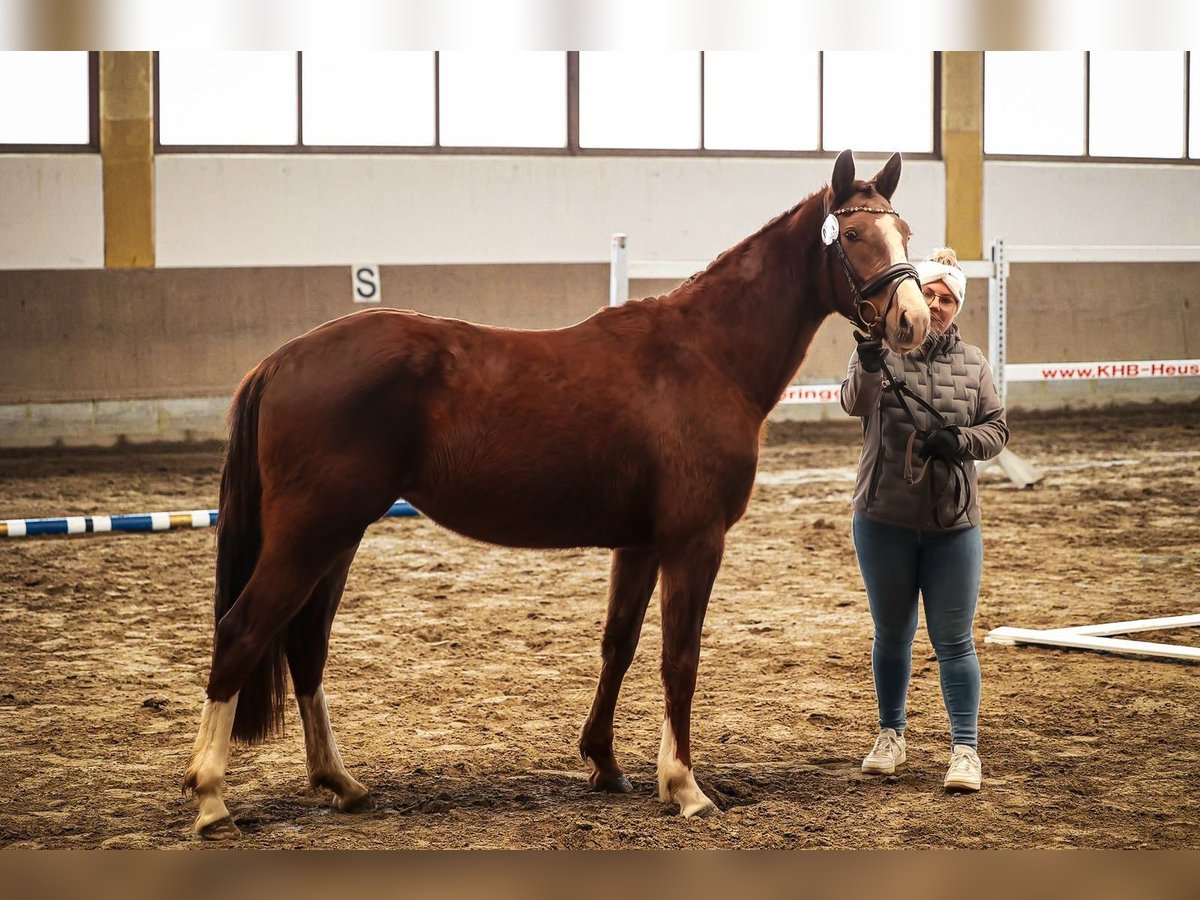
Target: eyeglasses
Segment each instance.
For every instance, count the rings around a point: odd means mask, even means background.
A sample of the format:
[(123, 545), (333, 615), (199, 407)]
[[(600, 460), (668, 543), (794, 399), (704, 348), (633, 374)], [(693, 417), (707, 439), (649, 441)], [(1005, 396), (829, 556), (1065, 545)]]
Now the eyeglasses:
[(923, 289), (922, 292), (928, 305), (932, 307), (936, 303), (941, 303), (952, 307), (957, 305), (957, 300), (951, 295), (944, 295), (929, 289)]

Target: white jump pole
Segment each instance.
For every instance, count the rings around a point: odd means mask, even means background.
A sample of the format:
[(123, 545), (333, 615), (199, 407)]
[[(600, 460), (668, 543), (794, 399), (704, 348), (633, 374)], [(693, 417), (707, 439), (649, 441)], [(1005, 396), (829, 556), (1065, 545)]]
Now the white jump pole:
[(1030, 644), (1054, 647), (1092, 650), (1121, 654), (1200, 662), (1200, 647), (1115, 638), (1108, 635), (1151, 631), (1152, 630), (1200, 626), (1200, 615), (1191, 614), (1142, 620), (1048, 629), (1032, 629), (1004, 626), (993, 629), (985, 636), (985, 643), (1001, 645)]

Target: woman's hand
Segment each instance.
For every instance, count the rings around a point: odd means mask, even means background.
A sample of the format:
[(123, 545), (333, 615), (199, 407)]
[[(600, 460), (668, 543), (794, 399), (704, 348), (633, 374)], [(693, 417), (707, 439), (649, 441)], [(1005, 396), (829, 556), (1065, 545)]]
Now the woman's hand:
[(935, 430), (928, 435), (918, 453), (924, 459), (935, 458), (950, 462), (958, 459), (962, 453), (959, 440), (959, 430), (957, 426), (951, 426)]
[(874, 373), (882, 370), (886, 351), (883, 346), (881, 339), (871, 339), (856, 331), (853, 336), (858, 343), (857, 350), (860, 368), (866, 372)]

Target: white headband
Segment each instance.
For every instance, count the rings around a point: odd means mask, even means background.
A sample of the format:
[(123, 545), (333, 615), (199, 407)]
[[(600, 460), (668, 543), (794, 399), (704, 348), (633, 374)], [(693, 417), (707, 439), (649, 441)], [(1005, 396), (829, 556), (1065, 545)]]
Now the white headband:
[(958, 301), (960, 309), (965, 302), (965, 295), (967, 283), (966, 277), (960, 268), (944, 264), (931, 260), (925, 260), (915, 264), (922, 286), (937, 281), (943, 281), (950, 289)]

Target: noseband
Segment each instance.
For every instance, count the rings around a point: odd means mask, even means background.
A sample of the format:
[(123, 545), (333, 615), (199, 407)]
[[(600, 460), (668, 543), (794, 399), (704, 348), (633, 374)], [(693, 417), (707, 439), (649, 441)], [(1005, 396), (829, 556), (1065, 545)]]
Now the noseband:
[[(860, 206), (840, 208), (831, 212), (829, 194), (824, 199), (825, 216), (821, 228), (821, 240), (824, 245), (834, 250), (850, 286), (855, 302), (855, 318), (845, 316), (851, 321), (860, 326), (870, 335), (874, 335), (874, 329), (884, 321), (892, 306), (899, 286), (905, 279), (912, 278), (920, 284), (918, 273), (914, 265), (906, 261), (894, 264), (865, 282), (858, 275), (846, 255), (840, 239), (840, 224), (837, 217), (843, 214), (859, 212), (899, 216), (893, 209)], [(868, 297), (889, 285), (891, 289), (882, 311)], [(864, 313), (864, 309), (870, 309), (870, 320)]]

